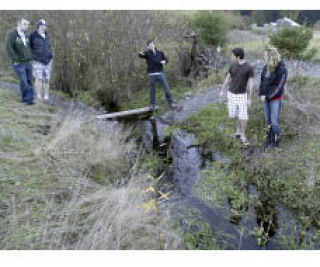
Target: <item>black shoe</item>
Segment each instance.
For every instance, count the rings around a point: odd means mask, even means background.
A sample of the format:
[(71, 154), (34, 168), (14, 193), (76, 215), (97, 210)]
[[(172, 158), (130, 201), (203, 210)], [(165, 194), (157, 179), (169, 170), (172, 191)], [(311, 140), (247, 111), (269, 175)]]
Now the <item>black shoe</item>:
[(271, 140), (271, 142), (270, 147), (273, 148), (278, 147), (279, 145), (280, 140), (280, 136), (276, 134), (272, 131)]
[(272, 127), (272, 125), (268, 125), (268, 129), (267, 130), (265, 139), (264, 146), (267, 147), (271, 145), (271, 140), (273, 132)]

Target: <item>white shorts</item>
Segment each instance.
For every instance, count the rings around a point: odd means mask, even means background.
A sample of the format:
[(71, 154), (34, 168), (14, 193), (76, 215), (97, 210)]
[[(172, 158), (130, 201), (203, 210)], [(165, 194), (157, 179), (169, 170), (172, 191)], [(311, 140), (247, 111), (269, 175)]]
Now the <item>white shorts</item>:
[(52, 59), (49, 64), (46, 65), (36, 61), (33, 64), (33, 75), (35, 79), (39, 79), (44, 81), (45, 83), (49, 83), (49, 82), (51, 75), (52, 63)]
[(248, 114), (247, 101), (248, 101), (247, 97), (247, 93), (241, 94), (235, 94), (229, 91), (228, 90), (227, 97), (228, 101), (228, 105), (229, 117), (232, 118), (238, 118), (241, 120), (248, 120)]

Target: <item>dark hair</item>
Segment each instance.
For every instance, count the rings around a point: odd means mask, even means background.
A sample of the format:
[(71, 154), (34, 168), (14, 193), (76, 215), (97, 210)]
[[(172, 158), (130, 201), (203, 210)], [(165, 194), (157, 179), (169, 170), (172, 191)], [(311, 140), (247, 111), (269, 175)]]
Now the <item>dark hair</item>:
[(148, 39), (146, 42), (147, 47), (151, 42), (155, 42), (154, 41), (153, 39)]
[(242, 48), (234, 48), (232, 51), (232, 52), (235, 56), (236, 57), (240, 57), (240, 59), (243, 59), (244, 57), (244, 49)]

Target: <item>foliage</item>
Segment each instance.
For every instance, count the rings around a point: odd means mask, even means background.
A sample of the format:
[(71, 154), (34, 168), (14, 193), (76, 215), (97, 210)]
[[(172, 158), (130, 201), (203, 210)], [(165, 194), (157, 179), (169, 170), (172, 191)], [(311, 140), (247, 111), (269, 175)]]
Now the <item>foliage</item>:
[[(30, 32), (34, 30), (35, 22), (40, 18), (45, 18), (52, 26), (47, 30), (51, 37), (54, 60), (51, 87), (69, 94), (74, 97), (85, 94), (85, 99), (92, 103), (98, 102), (108, 110), (117, 110), (123, 101), (134, 97), (134, 95), (148, 87), (145, 62), (138, 57), (138, 52), (146, 49), (145, 43), (147, 38), (154, 37), (157, 48), (165, 52), (169, 59), (169, 64), (165, 67), (170, 85), (174, 85), (181, 77), (180, 72), (179, 53), (181, 45), (181, 38), (185, 32), (185, 25), (181, 18), (167, 11), (87, 11), (0, 11), (0, 18), (1, 31), (0, 42), (4, 42), (6, 32), (15, 25), (15, 19), (23, 16), (30, 20), (31, 24)], [(11, 70), (10, 62), (7, 57), (3, 46), (1, 46), (0, 57), (3, 62), (2, 67)]]
[(275, 32), (270, 35), (270, 43), (279, 49), (280, 53), (284, 58), (297, 59), (307, 59), (311, 57), (315, 53), (315, 49), (307, 50), (310, 42), (313, 36), (313, 32), (312, 29), (304, 27), (284, 27)]
[(218, 45), (223, 46), (227, 43), (227, 35), (228, 25), (225, 17), (223, 13), (219, 12), (211, 11), (197, 11), (194, 15), (191, 23), (191, 27), (195, 27), (198, 31), (199, 37), (202, 43), (207, 45), (218, 46)]
[(279, 17), (280, 19), (280, 11), (278, 10), (254, 10), (252, 11), (251, 12), (251, 19), (252, 23), (256, 23), (259, 26), (263, 26), (263, 24), (268, 23), (269, 23), (278, 19)]
[[(142, 249), (177, 248), (180, 244), (180, 238), (172, 232), (168, 217), (161, 214), (167, 214), (165, 201), (170, 195), (168, 191), (159, 192), (157, 207), (158, 213), (154, 213), (153, 206), (149, 203), (152, 199), (146, 189), (154, 186), (154, 181), (143, 170), (137, 171), (137, 164), (130, 165), (129, 155), (135, 159), (135, 147), (126, 142), (127, 133), (119, 124), (94, 120), (90, 115), (75, 111), (60, 117), (61, 112), (49, 105), (39, 104), (32, 106), (25, 106), (19, 103), (19, 98), (11, 92), (0, 90), (1, 107), (0, 138), (0, 245), (1, 249)], [(145, 213), (145, 204), (153, 210)]]

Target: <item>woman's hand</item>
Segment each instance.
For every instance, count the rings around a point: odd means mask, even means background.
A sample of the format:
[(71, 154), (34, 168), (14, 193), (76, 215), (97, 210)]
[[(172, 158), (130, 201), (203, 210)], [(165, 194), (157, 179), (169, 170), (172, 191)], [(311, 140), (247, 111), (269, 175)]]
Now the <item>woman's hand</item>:
[(261, 100), (263, 103), (266, 99), (265, 95), (261, 95)]

